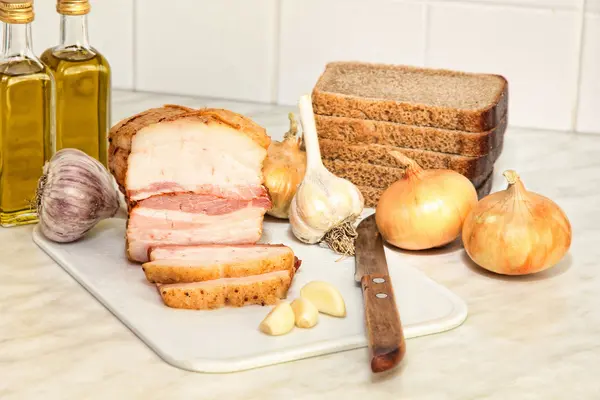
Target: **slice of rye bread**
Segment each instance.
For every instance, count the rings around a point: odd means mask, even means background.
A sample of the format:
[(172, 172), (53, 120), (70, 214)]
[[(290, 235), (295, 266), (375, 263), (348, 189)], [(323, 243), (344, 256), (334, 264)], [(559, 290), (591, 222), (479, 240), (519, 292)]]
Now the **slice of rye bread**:
[[(376, 207), (380, 197), (385, 190), (384, 188), (379, 188), (368, 186), (357, 186), (361, 192), (364, 198), (365, 202), (365, 207), (374, 208)], [(493, 183), (493, 171), (482, 183), (477, 189), (478, 198), (481, 199), (489, 194), (491, 191)]]
[(481, 176), (488, 176), (495, 162), (502, 152), (503, 142), (489, 154), (479, 157), (472, 157), (422, 150), (401, 148), (393, 146), (373, 144), (369, 145), (348, 145), (344, 142), (329, 140), (320, 140), (319, 143), (323, 159), (365, 163), (387, 167), (406, 168), (404, 164), (391, 155), (390, 151), (395, 150), (414, 160), (424, 169), (450, 169), (462, 174), (470, 179), (476, 179)]
[[(334, 160), (323, 158), (323, 165), (332, 173), (337, 176), (348, 180), (357, 186), (366, 186), (382, 188), (386, 188), (390, 185), (403, 177), (405, 172), (404, 168), (377, 165), (366, 163)], [(488, 174), (469, 176), (465, 176), (471, 181), (476, 188), (487, 178)]]
[(390, 122), (373, 121), (354, 118), (314, 115), (319, 138), (323, 139), (343, 141), (348, 144), (375, 144), (396, 146), (406, 148), (413, 148), (467, 156), (480, 156), (488, 154), (494, 149), (500, 146), (507, 126), (507, 115), (503, 117), (497, 126), (488, 131), (479, 133), (408, 125)]
[(398, 65), (392, 65), (357, 62), (333, 62), (328, 64), (314, 87), (312, 94), (313, 107), (316, 114), (395, 122), (411, 125), (425, 126), (474, 132), (488, 131), (497, 125), (506, 112), (508, 101), (508, 82), (503, 76), (491, 74), (482, 74)]

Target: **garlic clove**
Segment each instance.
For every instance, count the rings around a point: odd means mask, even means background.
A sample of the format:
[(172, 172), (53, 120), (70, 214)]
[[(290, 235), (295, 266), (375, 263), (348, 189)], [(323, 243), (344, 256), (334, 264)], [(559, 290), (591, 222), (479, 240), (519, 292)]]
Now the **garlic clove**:
[(327, 282), (321, 281), (312, 281), (301, 287), (300, 296), (310, 302), (322, 313), (337, 317), (346, 317), (346, 308), (344, 300), (339, 290)]
[(291, 304), (293, 310), (295, 315), (295, 323), (297, 327), (302, 328), (311, 328), (315, 326), (318, 322), (318, 310), (315, 305), (308, 300), (301, 297), (294, 300)]
[(269, 335), (276, 336), (285, 334), (291, 331), (295, 324), (295, 315), (290, 304), (286, 302), (282, 302), (273, 308), (262, 321), (259, 326), (260, 331)]

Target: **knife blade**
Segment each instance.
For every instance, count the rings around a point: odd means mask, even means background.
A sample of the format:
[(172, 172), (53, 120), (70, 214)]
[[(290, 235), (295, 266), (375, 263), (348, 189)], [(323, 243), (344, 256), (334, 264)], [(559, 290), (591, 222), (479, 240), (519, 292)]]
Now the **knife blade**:
[(392, 284), (389, 274), (383, 244), (383, 239), (376, 225), (375, 213), (360, 222), (357, 228), (358, 235), (355, 244), (355, 280), (361, 284), (365, 311), (365, 319), (369, 340), (369, 347), (371, 355), (371, 370), (376, 373), (385, 371), (394, 368), (403, 359), (406, 349), (405, 341), (399, 314), (396, 303)]

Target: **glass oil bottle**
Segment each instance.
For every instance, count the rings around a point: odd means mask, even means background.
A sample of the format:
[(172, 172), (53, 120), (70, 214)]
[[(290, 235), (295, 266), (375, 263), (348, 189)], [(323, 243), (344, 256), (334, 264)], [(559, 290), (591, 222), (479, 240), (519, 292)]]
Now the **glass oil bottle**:
[(31, 0), (0, 0), (0, 20), (2, 24), (2, 51), (0, 57), (0, 225), (4, 227), (36, 223), (38, 219), (35, 209), (35, 196), (38, 180), (42, 174), (44, 165), (54, 153), (53, 137), (54, 133), (54, 83), (52, 73), (34, 54), (32, 49), (31, 24), (34, 18), (33, 4)]
[(56, 82), (56, 149), (69, 148), (76, 148), (86, 153), (107, 167), (108, 131), (110, 127), (110, 102), (111, 72), (109, 64), (100, 52), (91, 46), (88, 39), (87, 16), (91, 8), (88, 0), (57, 0), (57, 12), (61, 14), (60, 35), (60, 45), (46, 50), (40, 58), (53, 72)]

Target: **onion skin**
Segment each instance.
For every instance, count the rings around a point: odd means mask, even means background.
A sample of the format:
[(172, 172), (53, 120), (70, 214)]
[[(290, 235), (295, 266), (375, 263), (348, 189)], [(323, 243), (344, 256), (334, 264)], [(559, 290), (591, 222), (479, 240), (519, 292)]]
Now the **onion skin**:
[(478, 199), (476, 190), (472, 183), (460, 173), (450, 170), (437, 169), (423, 170), (416, 162), (397, 152), (390, 152), (393, 156), (408, 165), (404, 177), (387, 188), (381, 196), (376, 208), (376, 223), (385, 241), (399, 248), (407, 250), (422, 250), (443, 246), (453, 241), (460, 236), (463, 222), (470, 211), (477, 203)]
[(297, 127), (293, 114), (289, 113), (290, 125), (290, 129), (286, 134), (282, 142), (273, 141), (269, 146), (267, 155), (263, 167), (264, 184), (268, 191), (272, 202), (272, 208), (266, 212), (270, 215), (277, 218), (288, 219), (291, 202), (298, 188), (304, 177), (306, 170), (306, 153), (300, 148), (302, 143), (302, 137), (297, 135)]
[(503, 172), (509, 183), (507, 189), (491, 194), (482, 199), (468, 216), (463, 226), (462, 239), (466, 252), (475, 263), (486, 270), (505, 275), (523, 275), (536, 273), (550, 268), (558, 263), (569, 250), (572, 238), (571, 225), (564, 211), (550, 199), (534, 192), (527, 191), (515, 171), (510, 170)]

